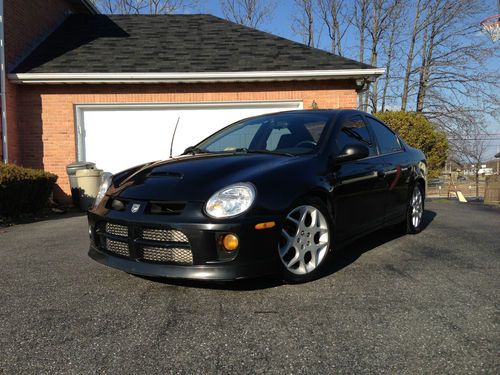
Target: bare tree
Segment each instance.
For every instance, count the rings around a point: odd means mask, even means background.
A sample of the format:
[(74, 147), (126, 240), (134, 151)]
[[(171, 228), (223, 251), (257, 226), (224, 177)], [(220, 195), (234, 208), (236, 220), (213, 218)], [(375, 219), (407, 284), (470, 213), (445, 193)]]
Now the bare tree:
[(92, 0), (99, 10), (100, 10), (104, 13), (113, 14), (149, 14), (153, 15), (158, 14), (168, 14), (177, 12), (189, 8), (193, 7), (197, 4), (197, 0)]
[(415, 109), (422, 112), (447, 132), (456, 155), (463, 161), (473, 165), (476, 172), (476, 195), (478, 195), (478, 171), (488, 144), (485, 138), (487, 118), (491, 122), (500, 121), (500, 71), (489, 68), (488, 61), (492, 56), (499, 57), (498, 52), (489, 40), (478, 36), (476, 20), (483, 4), (479, 1), (466, 0), (460, 1), (436, 0), (433, 9), (429, 8), (436, 17), (430, 17), (426, 35), (422, 44), (422, 62), (418, 79), (418, 91)]
[(383, 85), (381, 103), (381, 111), (384, 112), (386, 108), (387, 97), (390, 80), (392, 79), (392, 73), (391, 69), (392, 63), (395, 53), (395, 46), (400, 42), (399, 34), (401, 30), (401, 24), (400, 20), (403, 13), (404, 7), (402, 1), (399, 6), (395, 8), (391, 16), (389, 32), (389, 36), (385, 44), (384, 50), (386, 54), (387, 61), (385, 67), (385, 71), (383, 81)]
[[(371, 8), (372, 12), (371, 16), (366, 24), (366, 29), (370, 38), (371, 51), (370, 56), (370, 65), (377, 66), (378, 62), (378, 54), (379, 46), (386, 36), (389, 29), (394, 21), (394, 15), (398, 14), (401, 6), (401, 0), (373, 0), (372, 6)], [(373, 81), (370, 94), (372, 111), (376, 113), (378, 106), (378, 94), (377, 81)], [(368, 94), (364, 99), (368, 101)], [(365, 108), (367, 107), (367, 103), (365, 101)]]
[(276, 1), (248, 0), (220, 0), (220, 4), (225, 18), (232, 21), (249, 27), (256, 28), (263, 23), (264, 23), (271, 17), (276, 7)]
[(483, 137), (486, 133), (486, 132), (483, 126), (477, 123), (473, 123), (468, 125), (467, 133), (456, 134), (451, 140), (452, 151), (453, 155), (452, 159), (460, 165), (468, 164), (473, 168), (475, 179), (475, 193), (476, 197), (479, 197), (479, 172), (481, 165), (485, 160), (487, 151), (491, 143)]
[(311, 47), (315, 47), (314, 38), (314, 11), (313, 0), (294, 0), (295, 3), (299, 10), (299, 13), (295, 17), (294, 22), (292, 28), (298, 35), (301, 35), (307, 45)]
[[(365, 39), (366, 27), (370, 4), (372, 0), (354, 0), (353, 2), (352, 17), (354, 25), (358, 32), (359, 36), (359, 54), (358, 61), (364, 63)], [(359, 109), (367, 111), (368, 91), (360, 92), (359, 99)]]
[(355, 25), (358, 30), (359, 34), (359, 61), (364, 62), (365, 37), (366, 25), (370, 2), (372, 0), (355, 0), (354, 2), (353, 17), (355, 21)]
[(188, 9), (192, 8), (197, 5), (197, 0), (149, 0), (149, 14), (169, 14), (184, 10), (184, 9)]
[(346, 33), (349, 27), (349, 22), (343, 22), (344, 16), (341, 11), (345, 8), (344, 0), (318, 0), (319, 9), (321, 13), (321, 17), (327, 28), (328, 34), (331, 41), (331, 51), (336, 54), (342, 56), (342, 40)]
[(126, 0), (92, 0), (92, 2), (102, 13), (111, 14), (130, 14), (129, 10), (126, 5)]
[(422, 7), (423, 3), (427, 4), (428, 0), (422, 2), (421, 0), (416, 0), (415, 6), (415, 10), (411, 35), (409, 44), (406, 64), (404, 76), (403, 81), (403, 86), (401, 98), (401, 110), (406, 112), (408, 100), (410, 87), (410, 78), (412, 71), (413, 64), (415, 51), (415, 46), (417, 39), (418, 34), (422, 31), (421, 12), (424, 7)]
[[(476, 38), (477, 27), (474, 15), (478, 16), (482, 8), (482, 1), (476, 0), (435, 0), (427, 9), (427, 16), (428, 22), (425, 29), (421, 52), (422, 62), (419, 68), (419, 76), (416, 109), (419, 112), (425, 111), (432, 112), (431, 108), (426, 108), (426, 99), (430, 99), (434, 107), (441, 101), (443, 91), (448, 93), (445, 97), (445, 102), (451, 100), (463, 107), (464, 103), (476, 99), (484, 104), (491, 97), (494, 101), (498, 90), (499, 72), (489, 72), (485, 64), (488, 58), (498, 52), (485, 38)], [(434, 95), (435, 91), (439, 95)]]

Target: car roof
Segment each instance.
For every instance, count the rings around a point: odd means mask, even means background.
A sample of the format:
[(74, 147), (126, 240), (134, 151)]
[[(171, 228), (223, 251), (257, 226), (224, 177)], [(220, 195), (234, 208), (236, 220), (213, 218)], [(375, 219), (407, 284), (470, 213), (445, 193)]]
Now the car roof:
[(335, 115), (344, 114), (359, 114), (370, 115), (367, 113), (362, 111), (351, 109), (303, 109), (301, 110), (293, 110), (270, 113), (265, 114), (256, 116), (251, 118), (256, 118), (270, 116), (274, 115), (291, 114), (304, 115), (302, 114), (311, 115), (317, 114), (326, 115), (332, 117)]

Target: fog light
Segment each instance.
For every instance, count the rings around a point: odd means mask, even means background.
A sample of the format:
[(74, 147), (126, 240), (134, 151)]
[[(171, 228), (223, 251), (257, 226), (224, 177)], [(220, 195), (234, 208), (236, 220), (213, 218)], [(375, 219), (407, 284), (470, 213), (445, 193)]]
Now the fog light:
[(225, 234), (223, 238), (223, 246), (226, 251), (233, 251), (237, 249), (239, 245), (239, 240), (237, 236), (233, 234)]
[(112, 209), (115, 210), (121, 211), (125, 209), (125, 206), (123, 202), (117, 199), (113, 199), (112, 203), (111, 204)]

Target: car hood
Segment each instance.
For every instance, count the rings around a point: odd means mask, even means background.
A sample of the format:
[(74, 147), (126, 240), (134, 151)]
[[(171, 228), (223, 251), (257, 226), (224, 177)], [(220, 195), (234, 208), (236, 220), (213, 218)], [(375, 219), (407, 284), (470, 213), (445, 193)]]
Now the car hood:
[(124, 178), (110, 189), (109, 194), (126, 199), (161, 201), (205, 201), (218, 190), (233, 183), (242, 182), (254, 182), (256, 178), (261, 179), (263, 175), (270, 173), (301, 158), (287, 156), (263, 154), (199, 154), (195, 155), (182, 156), (164, 161), (148, 164)]

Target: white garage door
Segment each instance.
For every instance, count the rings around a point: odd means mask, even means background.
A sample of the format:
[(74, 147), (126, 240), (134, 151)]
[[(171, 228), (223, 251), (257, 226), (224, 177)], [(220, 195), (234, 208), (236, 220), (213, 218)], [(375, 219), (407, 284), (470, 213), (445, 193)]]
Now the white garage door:
[(173, 155), (179, 155), (188, 147), (196, 144), (214, 132), (240, 119), (261, 114), (302, 108), (302, 102), (296, 101), (279, 102), (218, 103), (163, 105), (107, 105), (77, 106), (77, 121), (78, 159), (84, 161), (91, 161), (96, 163), (97, 167), (111, 173), (115, 173), (132, 166), (146, 162), (165, 159), (169, 158), (171, 141), (177, 121), (179, 120), (173, 143)]

